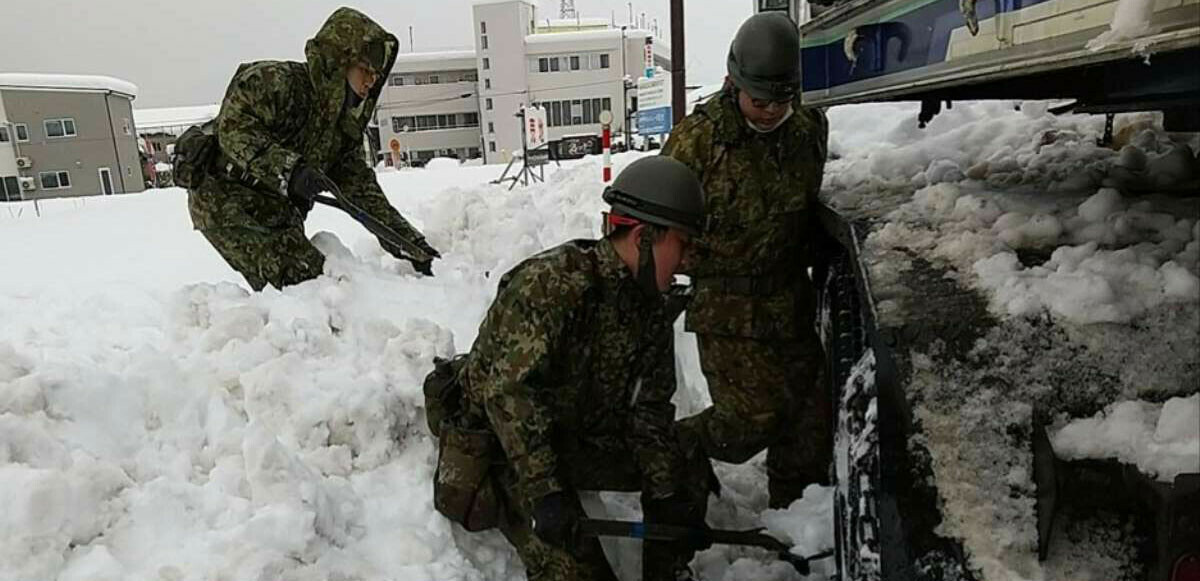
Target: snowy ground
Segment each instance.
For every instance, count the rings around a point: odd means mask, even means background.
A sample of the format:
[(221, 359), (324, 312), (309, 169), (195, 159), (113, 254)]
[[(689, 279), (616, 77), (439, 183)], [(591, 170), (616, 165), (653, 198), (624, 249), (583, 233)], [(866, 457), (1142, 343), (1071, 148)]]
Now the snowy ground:
[[(380, 181), (394, 204), (421, 228), (446, 258), (434, 264), (437, 277), (427, 280), (385, 254), (359, 226), (329, 209), (316, 209), (307, 226), (329, 258), (326, 277), (284, 290), (252, 294), (189, 224), (182, 190), (157, 190), (130, 197), (0, 205), (0, 244), (9, 249), (0, 266), (0, 581), (65, 580), (357, 579), (438, 580), (520, 578), (521, 566), (499, 534), (464, 534), (433, 512), (430, 485), (434, 447), (424, 427), (420, 383), (435, 356), (468, 349), (501, 272), (533, 252), (574, 237), (595, 236), (601, 208), (599, 160), (592, 158), (548, 168), (548, 184), (512, 190), (486, 184), (502, 170), (494, 166), (381, 172)], [(1092, 145), (1103, 120), (1083, 116), (1051, 117), (1039, 103), (1016, 112), (1011, 103), (957, 104), (920, 132), (912, 106), (888, 105), (834, 109), (828, 188), (878, 194), (855, 201), (861, 206), (886, 205), (905, 223), (872, 243), (924, 247), (974, 275), (997, 317), (1020, 318), (1034, 311), (1086, 324), (1136, 321), (1154, 309), (1197, 302), (1197, 229), (1121, 193), (1123, 187), (1176, 171), (1163, 188), (1200, 174), (1177, 144), (1135, 119), (1123, 135), (1132, 148), (1118, 153)], [(788, 514), (766, 513), (765, 469), (753, 464), (717, 467), (725, 490), (710, 509), (713, 526), (748, 528), (765, 524), (798, 542), (803, 555), (829, 546), (828, 490), (815, 489)], [(790, 581), (799, 577), (763, 552), (716, 548), (699, 555), (694, 564), (706, 581)], [(691, 335), (679, 331), (680, 412), (694, 414), (708, 402)], [(1008, 259), (1024, 246), (1059, 249), (1034, 267)], [(1194, 397), (1170, 406), (1172, 418), (1196, 417)], [(629, 500), (608, 499), (614, 513), (629, 515)], [(639, 154), (616, 156), (618, 170)]]
[[(494, 166), (381, 172), (380, 179), (393, 202), (422, 229), (447, 258), (436, 263), (437, 278), (427, 279), (383, 253), (373, 239), (343, 215), (318, 208), (307, 224), (319, 247), (330, 257), (326, 277), (284, 290), (253, 294), (190, 226), (182, 190), (149, 191), (142, 195), (7, 205), (0, 209), (0, 241), (20, 250), (5, 256), (0, 271), (0, 468), (0, 580), (394, 579), (399, 581), (520, 578), (520, 564), (498, 533), (469, 535), (448, 525), (432, 508), (430, 483), (435, 449), (425, 429), (420, 384), (434, 357), (469, 348), (500, 274), (531, 253), (574, 237), (593, 236), (598, 228), (601, 184), (598, 159), (548, 168), (550, 184), (511, 191), (487, 184), (502, 169)], [(728, 492), (713, 508), (713, 524), (754, 528), (766, 503), (762, 467), (753, 465), (721, 468)], [(760, 551), (717, 549), (701, 556), (707, 579), (796, 579), (787, 568)], [(682, 409), (691, 414), (707, 404), (693, 340), (681, 331)], [(636, 157), (617, 156), (618, 170)]]

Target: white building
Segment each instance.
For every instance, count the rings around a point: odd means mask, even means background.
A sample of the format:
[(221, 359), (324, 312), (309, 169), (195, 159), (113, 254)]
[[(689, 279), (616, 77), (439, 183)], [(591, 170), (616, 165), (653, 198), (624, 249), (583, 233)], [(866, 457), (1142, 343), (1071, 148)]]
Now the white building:
[(376, 111), (385, 160), (411, 160), (419, 163), (436, 156), (469, 158), (481, 155), (487, 163), (503, 163), (522, 148), (521, 122), (517, 116), (523, 108), (537, 103), (546, 109), (552, 148), (564, 137), (599, 136), (601, 129), (599, 118), (602, 110), (614, 112), (613, 133), (625, 132), (627, 113), (637, 109), (632, 81), (644, 74), (648, 44), (653, 65), (670, 70), (669, 47), (646, 30), (615, 26), (601, 19), (539, 20), (535, 5), (526, 0), (482, 0), (473, 5), (474, 50), (400, 55)]
[(385, 160), (393, 164), (396, 158), (421, 163), (435, 157), (453, 157), (467, 159), (479, 157), (481, 147), (479, 105), (475, 51), (465, 50), (452, 52), (399, 54), (379, 101), (375, 116), (379, 123), (380, 143)]

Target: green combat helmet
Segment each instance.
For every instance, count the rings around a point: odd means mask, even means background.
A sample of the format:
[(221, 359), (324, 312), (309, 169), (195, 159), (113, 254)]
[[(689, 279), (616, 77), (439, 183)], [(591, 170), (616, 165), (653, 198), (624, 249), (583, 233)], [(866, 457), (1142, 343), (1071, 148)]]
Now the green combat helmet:
[(704, 217), (704, 196), (702, 187), (697, 177), (685, 164), (667, 156), (653, 156), (639, 159), (631, 164), (617, 176), (613, 183), (605, 189), (603, 200), (611, 205), (613, 214), (664, 227), (675, 227), (696, 236), (702, 228)]
[[(611, 213), (607, 216), (605, 226), (606, 235), (614, 226), (630, 226), (643, 222), (660, 228), (677, 228), (695, 237), (701, 232), (704, 222), (704, 195), (702, 185), (694, 173), (684, 163), (662, 155), (642, 158), (629, 165), (604, 191), (603, 198), (611, 207)], [(639, 255), (637, 280), (643, 291), (652, 296), (659, 296), (653, 247), (654, 236), (643, 236), (638, 242)]]
[(735, 86), (749, 93), (752, 98), (780, 101), (793, 99), (800, 88), (800, 41), (798, 27), (787, 15), (777, 12), (755, 14), (743, 23), (732, 41), (727, 60), (727, 71)]

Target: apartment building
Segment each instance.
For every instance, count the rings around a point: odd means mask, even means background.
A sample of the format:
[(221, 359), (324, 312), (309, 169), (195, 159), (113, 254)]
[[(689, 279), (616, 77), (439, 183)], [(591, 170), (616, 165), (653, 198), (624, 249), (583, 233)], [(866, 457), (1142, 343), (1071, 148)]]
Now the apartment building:
[(133, 121), (132, 102), (138, 92), (136, 86), (122, 80), (99, 76), (2, 73), (0, 77), (0, 201), (15, 201), (42, 198), (119, 194), (144, 191), (144, 183)]
[(654, 66), (670, 70), (669, 46), (650, 32), (628, 26), (620, 27), (602, 19), (539, 20), (535, 4), (525, 0), (482, 0), (473, 5), (474, 48), (457, 51), (400, 55), (381, 98), (377, 116), (385, 163), (421, 163), (433, 157), (483, 158), (486, 163), (503, 163), (522, 148), (522, 128), (518, 113), (525, 107), (536, 104), (546, 109), (552, 148), (566, 139), (600, 135), (599, 114), (606, 109), (614, 114), (613, 132), (622, 133), (636, 108), (634, 80), (645, 73), (647, 46)]
[(409, 53), (399, 55), (388, 79), (388, 84), (381, 94), (376, 113), (384, 162), (388, 165), (421, 165), (435, 157), (450, 157), (468, 159), (480, 157), (480, 122), (477, 83), (476, 59), (473, 51), (464, 50), (432, 53)]

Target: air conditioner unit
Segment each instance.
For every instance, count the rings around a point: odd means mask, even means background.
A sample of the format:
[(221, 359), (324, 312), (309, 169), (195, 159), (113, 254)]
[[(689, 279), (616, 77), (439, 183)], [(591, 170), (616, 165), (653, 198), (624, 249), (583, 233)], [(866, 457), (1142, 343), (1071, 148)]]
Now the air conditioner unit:
[(19, 180), (21, 189), (25, 191), (32, 191), (36, 189), (36, 182), (35, 178), (31, 177), (20, 177)]
[(21, 169), (27, 169), (33, 167), (33, 160), (29, 157), (16, 157), (16, 163), (17, 167)]

